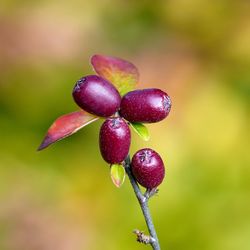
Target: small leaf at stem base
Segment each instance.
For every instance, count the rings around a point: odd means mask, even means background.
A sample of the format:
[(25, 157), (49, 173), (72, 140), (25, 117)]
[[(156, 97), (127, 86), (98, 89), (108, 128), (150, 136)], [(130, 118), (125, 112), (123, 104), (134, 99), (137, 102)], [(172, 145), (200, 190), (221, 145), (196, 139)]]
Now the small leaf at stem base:
[(130, 123), (131, 126), (134, 130), (144, 141), (148, 141), (150, 137), (149, 132), (147, 128), (144, 124), (140, 123)]
[(120, 58), (108, 56), (100, 55), (94, 55), (91, 59), (91, 63), (96, 73), (100, 76), (106, 79), (112, 83), (118, 90), (122, 96), (126, 94), (128, 92), (134, 89), (139, 80), (139, 74), (138, 70), (135, 65), (127, 61)]
[(116, 187), (120, 188), (124, 182), (125, 178), (125, 172), (124, 168), (122, 164), (112, 164), (110, 170), (111, 178), (113, 182)]
[(44, 139), (38, 149), (39, 150), (41, 150), (47, 147), (51, 144), (55, 142), (71, 135), (76, 132), (80, 129), (98, 119), (98, 117), (97, 117), (82, 110), (63, 115), (56, 119), (52, 125), (50, 127)]

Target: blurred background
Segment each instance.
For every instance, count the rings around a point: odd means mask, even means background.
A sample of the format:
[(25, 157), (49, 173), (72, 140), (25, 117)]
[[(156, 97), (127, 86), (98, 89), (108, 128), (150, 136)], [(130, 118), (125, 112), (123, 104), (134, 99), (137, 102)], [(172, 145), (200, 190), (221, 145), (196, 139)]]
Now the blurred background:
[(171, 96), (173, 104), (169, 117), (161, 123), (148, 125), (151, 136), (150, 142), (144, 142), (133, 132), (131, 154), (143, 147), (151, 147), (160, 153), (166, 164), (166, 178), (160, 189), (159, 195), (151, 200), (150, 207), (163, 249), (178, 250), (250, 250), (250, 156), (249, 152), (250, 80), (250, 2), (245, 0), (200, 1), (196, 0), (143, 1), (121, 0), (64, 1), (48, 0), (28, 1), (2, 0), (0, 8), (0, 201), (0, 250), (100, 250), (147, 249), (151, 247), (137, 244), (131, 230), (136, 228), (147, 231), (140, 209), (128, 180), (120, 189), (115, 188), (110, 179), (108, 166), (101, 158), (98, 147), (98, 131), (102, 121), (93, 123), (72, 136), (55, 144), (42, 152), (35, 152), (48, 128), (58, 116), (78, 109), (71, 97), (72, 87), (81, 76), (94, 73), (89, 64), (89, 57), (96, 53), (124, 58), (136, 64), (141, 74), (139, 88), (152, 87), (161, 88)]

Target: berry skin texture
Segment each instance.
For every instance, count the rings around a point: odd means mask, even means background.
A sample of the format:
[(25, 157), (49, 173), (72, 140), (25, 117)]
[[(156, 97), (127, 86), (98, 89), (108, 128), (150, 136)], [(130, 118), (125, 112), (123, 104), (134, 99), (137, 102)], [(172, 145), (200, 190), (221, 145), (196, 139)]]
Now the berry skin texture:
[(171, 102), (170, 98), (168, 94), (159, 89), (151, 88), (149, 89), (137, 90), (129, 92), (122, 98), (120, 108), (120, 115), (130, 122), (153, 123), (158, 122), (162, 120), (167, 117), (170, 111), (171, 107)]
[(136, 152), (132, 159), (131, 166), (133, 175), (139, 184), (148, 189), (152, 189), (157, 187), (160, 185), (164, 178), (165, 174), (165, 169), (164, 164), (159, 154), (153, 150), (149, 148), (145, 148)]
[(115, 117), (117, 118), (109, 118), (105, 121), (101, 127), (99, 137), (99, 143), (101, 154), (104, 160), (109, 163), (112, 164), (116, 163), (120, 163), (125, 160), (128, 154), (130, 146), (131, 140), (131, 135), (129, 127), (125, 121), (125, 120), (119, 117)]
[(120, 105), (121, 97), (119, 93), (115, 87), (108, 81), (98, 76), (94, 75), (89, 75), (78, 80), (73, 90), (72, 94), (75, 101), (82, 109), (92, 114), (103, 117), (108, 117), (114, 114), (118, 110)]

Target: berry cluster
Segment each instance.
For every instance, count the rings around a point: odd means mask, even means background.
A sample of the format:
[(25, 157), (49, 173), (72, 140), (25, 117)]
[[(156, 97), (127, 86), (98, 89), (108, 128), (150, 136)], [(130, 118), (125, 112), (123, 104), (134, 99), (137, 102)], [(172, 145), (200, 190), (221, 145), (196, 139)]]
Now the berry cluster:
[[(100, 151), (103, 158), (108, 164), (118, 164), (123, 162), (128, 155), (131, 142), (131, 135), (129, 127), (129, 123), (152, 123), (160, 121), (167, 117), (170, 111), (171, 107), (170, 97), (164, 92), (158, 89), (147, 89), (131, 91), (121, 97), (117, 89), (107, 80), (99, 76), (94, 75), (90, 75), (80, 79), (76, 84), (73, 90), (73, 97), (76, 103), (84, 110), (94, 115), (107, 118), (101, 126), (99, 140)], [(165, 173), (163, 161), (159, 155), (152, 149), (145, 148), (140, 150), (133, 156), (131, 165), (133, 174), (136, 179), (140, 184), (148, 189), (156, 188), (162, 182)]]
[[(161, 121), (168, 116), (171, 108), (171, 102), (170, 97), (166, 93), (159, 89), (152, 88), (139, 90), (134, 90), (139, 80), (139, 74), (137, 68), (131, 63), (122, 59), (114, 57), (98, 55), (94, 55), (91, 59), (91, 64), (98, 75), (89, 75), (81, 78), (75, 85), (73, 91), (73, 98), (81, 110), (66, 114), (58, 118), (50, 127), (45, 137), (38, 150), (42, 150), (51, 144), (68, 136), (78, 131), (78, 130), (101, 117), (106, 118), (100, 129), (99, 143), (101, 155), (105, 161), (111, 165), (111, 173), (114, 166), (123, 168), (124, 160), (128, 156), (131, 140), (130, 126), (147, 141), (148, 133), (146, 128), (142, 123), (153, 123)], [(140, 150), (133, 156), (131, 166), (132, 172), (138, 183), (148, 189), (152, 189), (158, 186), (162, 181), (164, 177), (164, 165), (162, 159), (156, 152), (151, 149), (146, 148)], [(117, 186), (120, 186), (122, 177), (117, 178), (119, 184), (115, 181), (111, 174), (112, 179)], [(120, 172), (117, 169), (113, 176)]]
[[(100, 151), (103, 158), (107, 163), (111, 164), (110, 171), (113, 182), (117, 187), (121, 186), (125, 177), (125, 169), (141, 207), (150, 235), (146, 235), (139, 230), (135, 230), (137, 237), (137, 241), (146, 244), (151, 244), (153, 249), (160, 249), (159, 243), (149, 211), (147, 203), (149, 198), (156, 193), (158, 187), (163, 180), (165, 173), (165, 169), (164, 164), (159, 154), (150, 148), (141, 149), (135, 153), (131, 161), (129, 155), (129, 151), (131, 143), (131, 137), (130, 126), (145, 140), (149, 140), (149, 134), (147, 129), (143, 123), (153, 123), (161, 121), (168, 116), (171, 108), (171, 101), (168, 94), (159, 89), (152, 88), (140, 90), (135, 90), (135, 87), (139, 81), (139, 73), (134, 64), (120, 58), (101, 55), (95, 55), (91, 57), (91, 63), (97, 75), (89, 75), (81, 78), (75, 85), (73, 91), (73, 97), (76, 103), (81, 109), (58, 117), (49, 128), (38, 150), (42, 150), (50, 145), (75, 133), (82, 128), (91, 123), (97, 120), (101, 117), (105, 119), (100, 129), (99, 140)], [(138, 183), (148, 190), (143, 195), (139, 187)]]

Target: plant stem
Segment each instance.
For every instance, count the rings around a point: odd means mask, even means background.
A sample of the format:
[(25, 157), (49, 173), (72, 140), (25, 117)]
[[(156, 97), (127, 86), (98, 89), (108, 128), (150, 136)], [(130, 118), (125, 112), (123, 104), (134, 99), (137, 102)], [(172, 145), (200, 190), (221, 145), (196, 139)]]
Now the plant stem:
[(136, 196), (138, 200), (146, 222), (149, 233), (150, 233), (151, 239), (150, 243), (153, 249), (156, 250), (160, 250), (159, 240), (158, 239), (157, 235), (150, 212), (148, 205), (149, 196), (147, 196), (143, 195), (138, 184), (135, 179), (131, 171), (131, 164), (129, 154), (125, 160), (125, 169)]

